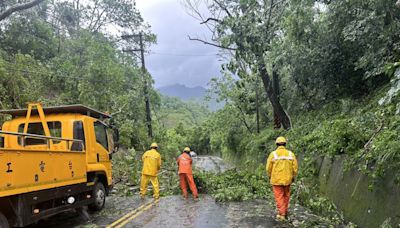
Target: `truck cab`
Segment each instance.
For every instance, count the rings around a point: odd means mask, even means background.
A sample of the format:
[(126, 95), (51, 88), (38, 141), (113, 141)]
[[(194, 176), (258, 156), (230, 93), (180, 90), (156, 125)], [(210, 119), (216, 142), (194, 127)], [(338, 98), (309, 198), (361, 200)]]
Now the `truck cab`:
[(101, 210), (105, 203), (105, 198), (112, 186), (112, 178), (111, 155), (114, 151), (113, 137), (109, 127), (105, 123), (111, 116), (82, 105), (70, 105), (44, 108), (38, 103), (28, 104), (28, 109), (4, 110), (0, 113), (11, 115), (12, 118), (4, 123), (0, 132), (1, 139), (0, 160), (1, 169), (0, 176), (0, 227), (3, 216), (7, 219), (7, 223), (17, 227), (25, 226), (48, 216), (67, 210), (85, 206), (95, 210)]

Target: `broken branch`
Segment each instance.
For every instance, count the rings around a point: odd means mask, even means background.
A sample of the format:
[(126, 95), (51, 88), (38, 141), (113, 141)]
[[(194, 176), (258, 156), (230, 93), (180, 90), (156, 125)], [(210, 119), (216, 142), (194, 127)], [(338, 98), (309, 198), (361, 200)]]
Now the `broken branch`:
[(204, 44), (210, 45), (216, 47), (223, 49), (235, 51), (236, 50), (235, 48), (227, 47), (217, 44), (213, 43), (203, 40), (196, 38), (192, 38), (189, 36), (188, 35), (189, 40), (194, 41), (198, 41), (203, 43)]

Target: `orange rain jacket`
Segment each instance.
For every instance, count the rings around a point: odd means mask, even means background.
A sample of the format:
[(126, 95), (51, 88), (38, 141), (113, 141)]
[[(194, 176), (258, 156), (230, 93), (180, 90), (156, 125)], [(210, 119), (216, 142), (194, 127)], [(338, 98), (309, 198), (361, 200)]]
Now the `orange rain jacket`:
[(297, 175), (298, 171), (298, 165), (297, 160), (293, 152), (289, 151), (283, 146), (279, 146), (276, 151), (271, 152), (269, 156), (267, 161), (266, 168), (267, 173), (270, 178), (270, 183), (273, 185), (281, 185), (286, 186), (291, 184), (293, 180)]
[(153, 176), (157, 176), (159, 169), (160, 171), (161, 163), (161, 157), (159, 153), (154, 149), (152, 149), (145, 152), (142, 157), (143, 165), (142, 174), (145, 175)]
[(187, 153), (183, 153), (177, 158), (178, 168), (179, 166), (178, 173), (178, 174), (182, 174), (183, 173), (188, 174), (192, 174), (192, 158)]

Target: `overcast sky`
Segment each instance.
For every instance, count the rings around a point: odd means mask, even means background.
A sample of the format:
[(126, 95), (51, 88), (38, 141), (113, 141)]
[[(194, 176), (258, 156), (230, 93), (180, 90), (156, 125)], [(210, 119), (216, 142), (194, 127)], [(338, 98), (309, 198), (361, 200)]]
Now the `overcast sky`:
[(151, 53), (145, 56), (146, 67), (153, 77), (155, 81), (156, 88), (177, 83), (183, 84), (190, 87), (199, 86), (205, 87), (210, 79), (220, 74), (220, 62), (217, 55), (218, 49), (198, 42), (189, 40), (188, 35), (195, 37), (210, 37), (210, 32), (194, 18), (187, 14), (184, 7), (181, 5), (180, 0), (136, 0), (137, 6), (146, 22), (150, 24), (152, 32), (157, 35), (157, 44), (151, 46)]

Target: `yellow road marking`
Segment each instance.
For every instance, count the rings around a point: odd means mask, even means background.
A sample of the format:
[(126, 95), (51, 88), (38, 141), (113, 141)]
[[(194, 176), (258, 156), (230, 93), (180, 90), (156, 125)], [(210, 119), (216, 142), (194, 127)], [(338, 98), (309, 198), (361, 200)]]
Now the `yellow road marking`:
[[(160, 200), (158, 199), (156, 200), (151, 202), (143, 205), (135, 209), (122, 217), (106, 227), (107, 228), (120, 228), (127, 224), (127, 223), (131, 221), (139, 215), (150, 208), (156, 203)], [(143, 210), (141, 209), (144, 208)]]
[(159, 201), (157, 200), (155, 201), (146, 207), (142, 210), (133, 215), (129, 218), (114, 228), (121, 228), (123, 227), (128, 223), (134, 219), (138, 216), (145, 211), (149, 209), (153, 206)]
[(127, 218), (131, 216), (137, 212), (137, 211), (141, 209), (147, 205), (149, 205), (153, 202), (146, 204), (144, 204), (141, 206), (128, 213), (119, 219), (115, 221), (111, 224), (106, 227), (107, 228), (111, 228), (115, 226)]

